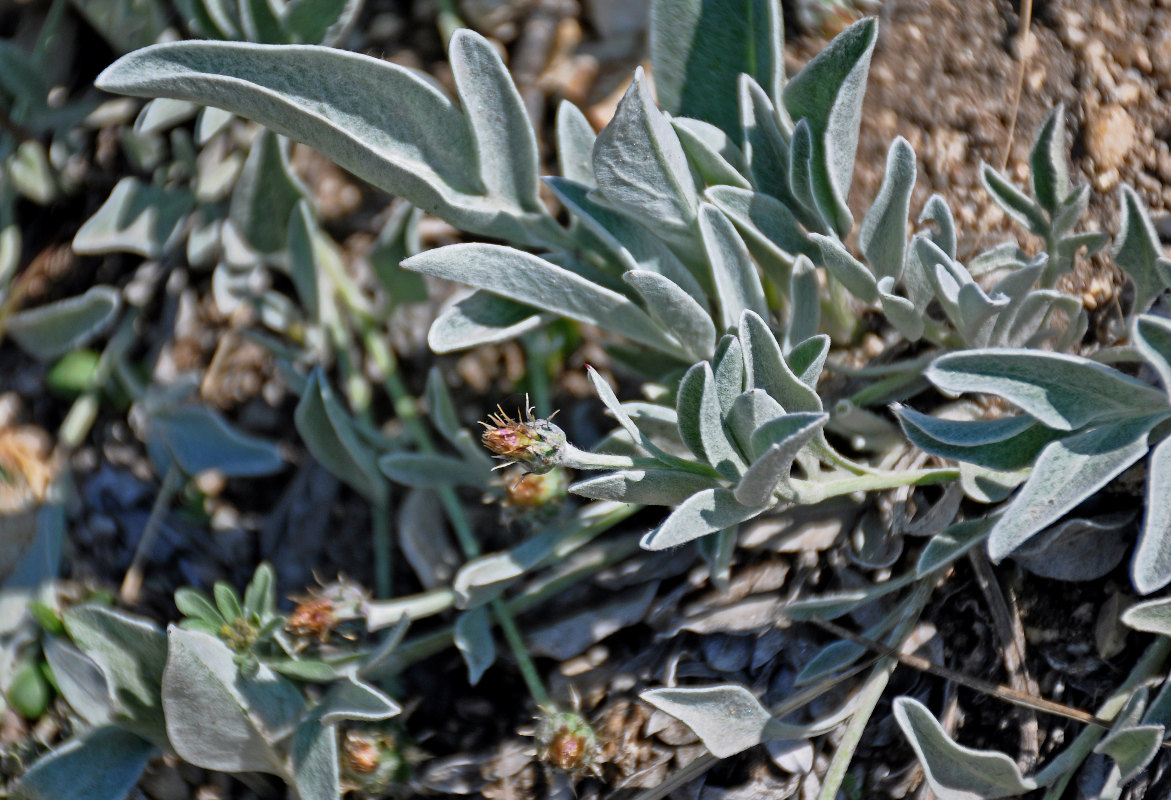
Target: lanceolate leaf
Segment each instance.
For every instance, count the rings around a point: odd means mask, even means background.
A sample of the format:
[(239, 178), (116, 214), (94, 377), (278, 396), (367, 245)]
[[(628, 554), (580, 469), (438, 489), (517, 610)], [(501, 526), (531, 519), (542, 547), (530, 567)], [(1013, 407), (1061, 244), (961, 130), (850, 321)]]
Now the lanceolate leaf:
[(1142, 314), (1135, 320), (1133, 336), (1135, 347), (1151, 367), (1156, 371), (1163, 385), (1164, 391), (1171, 395), (1171, 322), (1165, 318), (1146, 314)]
[(684, 441), (696, 456), (703, 459), (727, 479), (736, 479), (742, 474), (746, 465), (732, 441), (724, 425), (715, 385), (714, 375), (708, 362), (700, 362), (689, 369), (680, 384), (677, 396), (677, 409), (680, 432)]
[(866, 78), (877, 37), (877, 20), (870, 18), (856, 22), (836, 37), (791, 80), (784, 90), (784, 104), (793, 120), (805, 118), (809, 121), (814, 145), (812, 164), (813, 187), (821, 215), (832, 223), (834, 230), (840, 235), (845, 236), (852, 228), (852, 217), (846, 203), (853, 172)]
[(968, 421), (945, 420), (923, 414), (906, 407), (896, 405), (894, 410), (909, 440), (926, 452), (947, 458), (972, 463), (993, 470), (1012, 470), (1030, 466), (1042, 448), (1053, 440), (1067, 434), (1042, 426), (1030, 417), (1023, 415), (990, 420)]
[(1119, 230), (1112, 252), (1114, 262), (1125, 271), (1134, 283), (1136, 293), (1134, 309), (1139, 312), (1145, 312), (1164, 287), (1156, 266), (1164, 254), (1159, 238), (1143, 206), (1134, 190), (1124, 184), (1120, 190), (1121, 219)]
[(999, 561), (1029, 539), (1070, 511), (1140, 458), (1147, 452), (1147, 433), (1159, 420), (1159, 416), (1128, 420), (1087, 430), (1049, 444), (1040, 453), (1029, 479), (1017, 494), (989, 535), (989, 555), (995, 561)]
[(297, 431), (313, 455), (324, 466), (372, 502), (378, 504), (384, 504), (388, 488), (379, 470), (374, 453), (357, 435), (348, 416), (338, 401), (320, 369), (314, 369), (294, 416)]
[(1046, 118), (1038, 134), (1037, 139), (1030, 153), (1030, 164), (1034, 196), (1053, 219), (1071, 191), (1070, 181), (1066, 162), (1065, 127), (1065, 110), (1063, 104), (1059, 104)]
[(594, 176), (592, 166), (592, 151), (596, 137), (596, 133), (585, 115), (578, 107), (566, 100), (562, 100), (558, 107), (555, 124), (556, 130), (557, 154), (560, 173), (563, 178), (594, 188)]
[(657, 350), (685, 356), (683, 348), (655, 324), (653, 320), (627, 297), (597, 285), (553, 263), (514, 248), (485, 244), (457, 244), (428, 251), (407, 259), (401, 266), (426, 274), (467, 284), (506, 298), (527, 303), (568, 318), (595, 325)]
[(745, 311), (741, 318), (739, 332), (745, 350), (746, 386), (763, 389), (779, 402), (786, 412), (821, 412), (823, 408), (816, 391), (799, 379), (782, 355), (779, 345), (763, 318), (750, 311)]
[(684, 151), (669, 121), (653, 104), (640, 67), (633, 83), (620, 103), (613, 119), (599, 135), (594, 147), (593, 162), (599, 192), (615, 207), (646, 221), (647, 225), (686, 240), (696, 213), (696, 191)]
[[(674, 118), (672, 123), (684, 150), (703, 183), (708, 186), (728, 185), (744, 189), (751, 189), (750, 183), (736, 167), (724, 156), (723, 152), (738, 152), (737, 148), (723, 131), (699, 120), (684, 118)], [(704, 134), (713, 133), (724, 141), (712, 141), (715, 137)], [(742, 162), (744, 154), (738, 153)]]
[(1166, 398), (1154, 388), (1094, 361), (1076, 356), (1031, 350), (988, 348), (947, 354), (935, 360), (927, 370), (926, 377), (939, 388), (948, 393), (979, 392), (997, 395), (1010, 401), (1048, 426), (1061, 430), (1075, 430), (1090, 424), (1157, 413), (1168, 406)]
[(875, 277), (863, 264), (853, 257), (837, 238), (815, 233), (810, 235), (810, 239), (820, 248), (820, 261), (831, 275), (839, 281), (851, 294), (867, 303), (875, 303), (878, 299), (877, 287)]
[[(280, 47), (230, 42), (187, 41), (154, 45), (123, 57), (98, 77), (98, 88), (121, 94), (170, 97), (216, 106), (259, 122), (275, 131), (308, 144), (357, 175), (468, 231), (527, 240), (523, 227), (502, 218), (500, 198), (486, 196), (480, 177), (476, 146), (463, 113), (431, 83), (407, 69), (381, 60), (332, 48), (309, 46)], [(508, 162), (509, 154), (496, 154), (499, 161)]]
[(1049, 226), (1042, 208), (1034, 201), (1014, 186), (1003, 176), (985, 163), (981, 168), (981, 180), (987, 191), (1006, 213), (1029, 231), (1039, 236), (1045, 236)]
[(746, 688), (735, 685), (705, 687), (653, 689), (642, 693), (641, 698), (655, 707), (681, 720), (694, 731), (717, 758), (725, 758), (766, 741), (772, 716)]
[(154, 746), (129, 731), (110, 726), (99, 728), (70, 740), (36, 761), (12, 788), (13, 800), (123, 800), (133, 790), (147, 764), (158, 752)]
[(575, 494), (596, 500), (610, 500), (648, 505), (678, 506), (696, 493), (716, 486), (717, 482), (713, 479), (690, 473), (663, 469), (665, 470), (622, 470), (588, 478), (570, 486), (569, 491)]
[(761, 283), (746, 246), (733, 226), (724, 215), (713, 206), (705, 203), (700, 206), (699, 227), (712, 271), (712, 281), (720, 308), (720, 328), (726, 332), (736, 325), (742, 312), (747, 309), (760, 314), (767, 314), (767, 305)]
[(883, 180), (874, 202), (863, 219), (858, 238), (859, 246), (876, 278), (891, 277), (897, 280), (902, 271), (906, 246), (907, 221), (911, 194), (916, 178), (915, 154), (910, 144), (901, 136), (890, 145)]
[(8, 319), (5, 329), (27, 353), (40, 360), (51, 360), (83, 345), (101, 332), (114, 318), (121, 306), (121, 296), (113, 287), (98, 285), (90, 288), (85, 294), (69, 298), (11, 315)]
[(282, 140), (270, 131), (263, 131), (253, 143), (243, 169), (232, 193), (229, 217), (242, 238), (254, 249), (266, 255), (271, 255), (285, 248), (288, 241), (287, 226), (291, 213), (298, 202), (306, 196), (306, 192), (291, 170), (288, 158), (288, 142)]
[(623, 274), (623, 280), (633, 288), (645, 302), (649, 312), (665, 329), (670, 330), (696, 361), (711, 358), (716, 344), (716, 329), (709, 313), (685, 291), (667, 278), (657, 273), (645, 270), (633, 270)]
[(1146, 509), (1142, 531), (1132, 564), (1132, 579), (1137, 590), (1143, 595), (1157, 590), (1171, 582), (1171, 503), (1167, 502), (1171, 495), (1171, 437), (1159, 443), (1155, 448), (1148, 462)]
[(664, 108), (673, 115), (694, 117), (714, 124), (736, 139), (740, 136), (738, 111), (734, 89), (739, 73), (746, 73), (762, 85), (776, 102), (784, 84), (783, 44), (784, 36), (781, 3), (777, 0), (655, 0), (651, 8), (651, 50), (658, 97)]
[(695, 494), (674, 510), (660, 526), (646, 535), (640, 543), (643, 548), (649, 550), (661, 550), (681, 545), (706, 535), (755, 517), (763, 511), (764, 507), (747, 507), (737, 501), (732, 491), (720, 488), (705, 489)]
[(1009, 757), (999, 752), (977, 750), (961, 746), (952, 741), (928, 709), (915, 699), (904, 696), (895, 699), (893, 707), (896, 720), (918, 756), (932, 790), (940, 800), (988, 800), (995, 798), (1022, 796), (1036, 788), (1036, 781), (1022, 776), (1018, 767)]
[(790, 209), (777, 199), (765, 194), (728, 186), (717, 186), (707, 190), (706, 197), (731, 219), (762, 266), (773, 279), (783, 284), (788, 280), (789, 270), (797, 255), (815, 256), (819, 250), (808, 241), (800, 224)]
[(443, 354), (488, 344), (496, 344), (513, 339), (523, 334), (539, 328), (553, 319), (552, 315), (539, 313), (536, 309), (481, 290), (475, 292), (450, 306), (437, 317), (428, 334), (428, 344), (435, 353)]

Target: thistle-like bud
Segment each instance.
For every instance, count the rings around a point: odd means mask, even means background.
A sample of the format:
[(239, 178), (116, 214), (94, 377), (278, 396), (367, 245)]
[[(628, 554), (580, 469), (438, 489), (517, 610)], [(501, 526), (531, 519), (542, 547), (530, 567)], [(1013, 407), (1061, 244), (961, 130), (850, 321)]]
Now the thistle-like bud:
[(600, 769), (597, 737), (593, 729), (579, 712), (565, 712), (543, 713), (536, 732), (539, 758), (551, 766), (576, 775), (598, 774)]
[(547, 473), (559, 464), (567, 443), (566, 434), (549, 419), (536, 418), (526, 401), (525, 417), (514, 420), (498, 406), (499, 414), (489, 415), (489, 422), (480, 422), (486, 428), (482, 435), (482, 444), (505, 462), (496, 469), (513, 464), (522, 464), (527, 472), (539, 475)]
[(321, 643), (327, 643), (332, 633), (350, 623), (363, 618), (367, 595), (363, 588), (357, 584), (343, 578), (334, 583), (324, 586), (307, 597), (301, 598), (285, 624), (285, 630), (294, 636), (302, 638), (315, 638)]
[(343, 785), (349, 790), (356, 790), (367, 794), (381, 796), (394, 786), (405, 783), (409, 776), (411, 767), (409, 758), (405, 754), (399, 736), (392, 730), (373, 728), (347, 731), (340, 747), (340, 769)]

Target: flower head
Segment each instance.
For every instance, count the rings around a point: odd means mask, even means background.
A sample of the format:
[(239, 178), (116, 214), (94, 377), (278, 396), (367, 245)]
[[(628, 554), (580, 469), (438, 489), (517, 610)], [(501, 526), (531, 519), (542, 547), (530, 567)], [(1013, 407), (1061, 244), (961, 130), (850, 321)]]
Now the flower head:
[(515, 421), (498, 406), (499, 413), (490, 415), (488, 422), (480, 422), (486, 428), (482, 435), (482, 444), (505, 461), (496, 469), (513, 464), (523, 464), (527, 472), (540, 475), (548, 472), (558, 465), (567, 440), (564, 432), (549, 419), (536, 418), (526, 400), (524, 419), (518, 411), (518, 417)]
[(592, 727), (579, 712), (543, 712), (536, 733), (539, 758), (550, 766), (579, 776), (588, 773), (599, 774), (599, 748), (596, 735)]

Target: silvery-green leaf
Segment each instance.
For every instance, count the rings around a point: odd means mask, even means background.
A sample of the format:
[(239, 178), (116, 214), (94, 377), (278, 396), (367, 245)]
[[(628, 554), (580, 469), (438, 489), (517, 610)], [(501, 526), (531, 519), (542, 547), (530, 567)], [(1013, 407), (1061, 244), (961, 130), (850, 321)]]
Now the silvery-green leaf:
[(257, 771), (283, 775), (285, 768), (277, 743), (291, 733), (304, 708), (304, 699), (294, 685), (262, 664), (257, 665), (255, 673), (243, 674), (236, 664), (232, 650), (217, 638), (199, 632), (187, 631), (172, 626), (168, 632), (168, 650), (166, 668), (163, 675), (162, 700), (166, 715), (168, 736), (177, 754), (194, 765), (225, 772)]
[(819, 334), (809, 338), (793, 347), (786, 355), (788, 365), (799, 381), (815, 391), (830, 348), (830, 337), (824, 334)]
[(352, 26), (363, 6), (363, 0), (293, 0), (285, 7), (282, 17), (283, 26), (295, 43), (337, 45), (345, 36)]
[(1124, 534), (1136, 517), (1135, 512), (1123, 511), (1092, 519), (1067, 519), (1043, 531), (1013, 553), (1012, 558), (1032, 573), (1047, 578), (1066, 581), (1085, 581), (1096, 580), (1111, 571), (1122, 559), (1130, 544)]
[(1147, 489), (1145, 499), (1146, 510), (1142, 530), (1134, 556), (1131, 569), (1133, 583), (1140, 594), (1147, 594), (1161, 588), (1171, 581), (1171, 508), (1166, 500), (1171, 494), (1171, 439), (1164, 439), (1154, 449), (1148, 462)]
[[(801, 670), (794, 679), (794, 684), (800, 686), (809, 684), (847, 668), (868, 652), (864, 646), (848, 640), (837, 640), (823, 647), (805, 662)], [(880, 616), (877, 621), (871, 623), (861, 635), (872, 641), (879, 641), (908, 613), (907, 600), (892, 606), (890, 610)]]
[(878, 296), (878, 303), (882, 309), (883, 313), (900, 334), (910, 342), (918, 341), (923, 335), (925, 326), (922, 314), (912, 301), (894, 294), (895, 282), (892, 277), (885, 277), (878, 281), (876, 288)]
[(761, 389), (751, 389), (738, 395), (726, 410), (725, 423), (746, 459), (754, 459), (764, 451), (755, 451), (752, 447), (752, 434), (762, 425), (785, 415), (784, 409), (768, 393)]
[(991, 798), (1016, 797), (1031, 791), (1037, 787), (1035, 779), (1023, 777), (1014, 761), (1000, 752), (967, 748), (954, 742), (927, 708), (911, 697), (904, 696), (894, 699), (893, 710), (897, 722), (918, 756), (931, 789), (940, 800), (987, 800)]
[(103, 331), (115, 317), (121, 306), (121, 294), (111, 286), (97, 285), (90, 288), (82, 295), (72, 297), (13, 314), (8, 317), (5, 327), (8, 334), (28, 353), (39, 360), (49, 361), (82, 346)]
[(813, 185), (813, 138), (808, 119), (799, 119), (796, 124), (789, 145), (788, 184), (789, 192), (804, 213), (803, 218), (809, 228), (811, 220), (815, 222), (810, 229), (823, 233), (831, 229), (832, 223), (820, 216)]
[(707, 186), (729, 185), (744, 189), (752, 189), (749, 181), (721, 153), (721, 148), (712, 144), (711, 137), (700, 126), (706, 126), (723, 138), (723, 149), (739, 151), (723, 131), (699, 120), (684, 118), (676, 118), (671, 121), (686, 155), (702, 181)]
[(778, 114), (778, 109), (758, 83), (746, 74), (739, 77), (738, 87), (743, 151), (754, 187), (760, 192), (776, 199), (789, 208), (808, 227), (819, 227), (820, 223), (816, 215), (804, 208), (792, 194), (788, 176), (790, 164), (789, 136)]
[(684, 290), (661, 274), (645, 270), (631, 270), (623, 274), (623, 280), (635, 290), (645, 303), (651, 316), (680, 342), (695, 361), (713, 357), (716, 341), (716, 329), (709, 313)]
[(983, 543), (987, 537), (995, 521), (995, 517), (985, 517), (953, 524), (931, 538), (921, 553), (916, 565), (915, 575), (924, 576), (958, 559), (974, 547)]
[(614, 207), (648, 221), (654, 229), (678, 239), (687, 240), (697, 209), (696, 189), (681, 145), (668, 119), (653, 104), (642, 70), (638, 67), (632, 84), (620, 102), (612, 120), (598, 136), (593, 151), (593, 165), (599, 193)]
[(1171, 637), (1171, 599), (1166, 597), (1138, 603), (1130, 607), (1123, 612), (1120, 618), (1123, 623), (1136, 630), (1153, 633)]
[(421, 253), (402, 262), (404, 267), (433, 276), (463, 283), (506, 298), (527, 303), (574, 320), (595, 325), (657, 350), (683, 355), (681, 346), (658, 327), (653, 320), (627, 297), (595, 284), (551, 262), (522, 251), (497, 245), (471, 243), (451, 245)]
[(737, 545), (738, 525), (718, 532), (714, 535), (700, 538), (696, 543), (697, 549), (703, 559), (708, 566), (711, 583), (721, 590), (725, 590), (730, 584), (732, 559)]
[(485, 671), (494, 663), (496, 656), (495, 642), (492, 634), (490, 613), (486, 605), (478, 607), (462, 612), (456, 618), (453, 637), (455, 645), (463, 657), (468, 669), (468, 683), (473, 686), (477, 684)]
[(1019, 268), (1030, 261), (1030, 256), (1014, 241), (1008, 241), (992, 247), (977, 255), (968, 262), (968, 270), (973, 277), (979, 277), (1007, 267)]
[[(288, 257), (288, 271), (297, 293), (297, 297), (308, 318), (323, 322), (321, 297), (328, 296), (329, 286), (325, 282), (329, 273), (321, 262), (325, 258), (339, 259), (336, 250), (320, 229), (315, 215), (307, 200), (299, 200), (289, 218), (287, 243)], [(326, 302), (326, 308), (331, 307), (332, 303)]]
[(859, 246), (876, 278), (881, 279), (888, 276), (897, 280), (903, 269), (906, 245), (907, 225), (911, 194), (916, 178), (916, 163), (914, 149), (902, 136), (895, 138), (888, 152), (885, 171), (877, 196), (863, 219), (858, 237)]
[(986, 348), (946, 354), (936, 359), (926, 371), (926, 377), (942, 391), (952, 394), (977, 392), (997, 395), (1013, 403), (1048, 427), (1069, 431), (1095, 423), (1156, 413), (1167, 407), (1166, 398), (1158, 390), (1108, 367), (1088, 359), (1065, 354), (1006, 348)]
[(83, 605), (67, 609), (63, 616), (65, 627), (74, 642), (82, 652), (99, 666), (109, 687), (110, 697), (121, 726), (143, 736), (161, 747), (168, 747), (160, 701), (161, 685), (167, 647), (165, 635), (149, 621), (96, 605)]
[(717, 395), (722, 412), (727, 414), (734, 400), (744, 389), (745, 370), (742, 346), (738, 338), (728, 333), (721, 338), (714, 359), (714, 374)]
[(920, 258), (927, 267), (926, 272), (943, 309), (965, 343), (972, 347), (986, 346), (995, 321), (993, 317), (1010, 304), (1010, 298), (1000, 295), (991, 297), (956, 263), (931, 263), (925, 254), (925, 250), (934, 250), (943, 258), (942, 253), (926, 239), (918, 239)]
[(1065, 131), (1065, 110), (1063, 104), (1058, 104), (1045, 119), (1030, 152), (1030, 164), (1033, 193), (1040, 204), (1053, 218), (1070, 193), (1071, 187), (1066, 158)]
[(629, 435), (634, 442), (642, 444), (643, 436), (630, 417), (626, 414), (610, 386), (592, 366), (587, 365), (587, 374), (599, 398), (621, 426)]
[(384, 504), (388, 490), (378, 466), (375, 454), (359, 437), (350, 418), (340, 405), (321, 370), (317, 368), (313, 372), (295, 412), (295, 426), (310, 452), (322, 465), (376, 505)]
[(1136, 293), (1134, 310), (1141, 313), (1148, 309), (1156, 296), (1165, 288), (1156, 268), (1156, 262), (1164, 256), (1164, 250), (1147, 213), (1137, 194), (1131, 187), (1123, 185), (1120, 190), (1121, 219), (1111, 255), (1114, 261), (1133, 281)]
[(196, 143), (203, 146), (225, 129), (235, 117), (232, 113), (219, 108), (209, 107), (201, 107), (196, 124)]
[(489, 344), (496, 344), (516, 338), (526, 333), (537, 329), (553, 319), (552, 315), (539, 313), (533, 308), (484, 291), (476, 291), (443, 310), (432, 324), (428, 334), (428, 345), (436, 354), (444, 354)]
[(379, 458), (378, 464), (383, 474), (393, 481), (402, 485), (426, 489), (457, 485), (486, 488), (490, 473), (483, 463), (471, 463), (461, 458), (438, 454), (404, 453), (387, 453)]
[(783, 282), (787, 281), (789, 269), (798, 254), (812, 255), (818, 254), (818, 249), (810, 243), (794, 213), (780, 201), (768, 195), (731, 186), (716, 186), (706, 190), (706, 197), (732, 220), (753, 253), (774, 278)]
[(264, 618), (275, 612), (276, 599), (275, 592), (276, 577), (274, 568), (267, 562), (262, 562), (256, 569), (246, 588), (244, 598), (244, 605), (247, 610)]
[(867, 303), (875, 303), (878, 299), (876, 279), (869, 269), (849, 253), (839, 240), (834, 237), (811, 232), (809, 238), (819, 247), (820, 261), (831, 275), (835, 278), (854, 296)]
[(965, 496), (977, 502), (988, 504), (1002, 502), (1019, 486), (1027, 479), (1031, 469), (1027, 468), (1016, 470), (993, 470), (967, 462), (960, 462), (959, 466), (960, 474), (959, 483)]
[(752, 438), (753, 449), (761, 455), (754, 461), (734, 489), (736, 501), (750, 507), (764, 505), (770, 501), (779, 484), (786, 484), (795, 458), (810, 440), (822, 430), (828, 418), (826, 414), (793, 414), (769, 422), (757, 429)]
[(1030, 263), (1012, 270), (993, 287), (990, 293), (993, 296), (1002, 295), (1008, 298), (1009, 302), (998, 314), (989, 338), (990, 342), (1000, 346), (1020, 346), (1024, 341), (1018, 341), (1021, 328), (1036, 330), (1044, 316), (1043, 311), (1039, 316), (1035, 309), (1025, 305), (1032, 288), (1045, 269), (1047, 259), (1039, 257)]
[(289, 43), (285, 33), (282, 29), (274, 9), (266, 0), (242, 0), (239, 4), (239, 17), (245, 40), (249, 41), (276, 44), (285, 44)]
[(989, 538), (989, 555), (995, 561), (999, 561), (1096, 492), (1147, 452), (1147, 433), (1159, 421), (1158, 417), (1129, 419), (1080, 432), (1047, 445), (1040, 453), (1029, 479), (1014, 498), (994, 527)]
[(784, 27), (779, 0), (656, 0), (651, 5), (651, 52), (658, 97), (665, 110), (676, 116), (694, 117), (717, 126), (733, 137), (739, 135), (737, 99), (731, 89), (741, 72), (751, 76), (774, 98), (779, 98), (785, 80), (783, 55)]
[(763, 742), (769, 738), (772, 716), (748, 690), (737, 685), (679, 688), (662, 688), (645, 691), (640, 694), (642, 700), (675, 717), (692, 729), (716, 758), (726, 758)]
[(956, 258), (957, 236), (955, 222), (949, 206), (942, 196), (934, 193), (925, 203), (918, 219), (919, 223), (933, 222), (937, 229), (928, 236), (950, 259)]
[(328, 726), (347, 721), (358, 721), (375, 722), (388, 719), (401, 713), (402, 707), (380, 689), (366, 682), (350, 677), (336, 682), (322, 700), (317, 710), (320, 724)]
[(464, 27), (453, 34), (449, 46), (449, 57), (455, 84), (479, 166), (480, 179), (487, 195), (526, 212), (545, 213), (539, 198), (539, 170), (536, 137), (520, 96), (496, 49), (484, 37)]
[(799, 255), (793, 266), (789, 286), (789, 317), (785, 326), (784, 345), (785, 352), (789, 352), (797, 345), (809, 339), (818, 333), (820, 322), (820, 293), (816, 269), (812, 262), (804, 255)]
[(115, 252), (130, 252), (149, 258), (158, 258), (178, 241), (184, 221), (194, 205), (193, 195), (186, 189), (173, 189), (145, 183), (133, 177), (123, 177), (115, 186), (106, 202), (81, 226), (73, 240), (74, 250), (80, 254), (87, 255)]
[(808, 119), (813, 137), (812, 179), (815, 195), (821, 216), (830, 221), (834, 230), (841, 236), (848, 234), (854, 224), (846, 201), (852, 179), (866, 79), (879, 28), (875, 18), (867, 18), (855, 23), (837, 36), (790, 80), (783, 93), (784, 104), (793, 120)]
[(111, 726), (96, 729), (83, 736), (76, 736), (34, 762), (28, 770), (11, 788), (12, 800), (122, 800), (132, 792), (148, 763), (158, 752), (155, 746), (129, 731)]
[(737, 325), (741, 312), (748, 310), (764, 315), (768, 313), (763, 288), (746, 246), (730, 221), (712, 205), (703, 202), (699, 212), (699, 227), (712, 273), (712, 280), (720, 310), (720, 327), (725, 332)]
[(185, 101), (162, 98), (156, 98), (146, 103), (135, 120), (134, 125), (135, 131), (141, 134), (147, 134), (165, 131), (194, 117), (200, 109), (199, 105)]
[(588, 185), (561, 178), (545, 178), (546, 184), (575, 219), (614, 256), (622, 270), (642, 269), (660, 273), (678, 285), (699, 302), (706, 303), (706, 294), (694, 276), (650, 229), (624, 214), (599, 203), (590, 191)]
[(1145, 360), (1158, 374), (1165, 391), (1171, 394), (1171, 321), (1161, 317), (1142, 313), (1135, 321), (1133, 331), (1134, 346)]
[(673, 511), (661, 525), (643, 537), (640, 544), (646, 550), (661, 550), (680, 545), (755, 517), (763, 511), (763, 507), (747, 507), (738, 502), (730, 489), (714, 488), (696, 493)]
[(97, 664), (62, 637), (48, 636), (41, 641), (46, 661), (52, 671), (54, 681), (58, 690), (73, 710), (89, 725), (98, 726), (109, 722), (114, 709), (111, 700), (109, 687)]
[(275, 443), (242, 432), (232, 426), (218, 414), (204, 407), (184, 407), (151, 413), (150, 422), (152, 432), (158, 436), (186, 475), (193, 476), (207, 469), (215, 469), (230, 477), (249, 477), (273, 474), (286, 466)]
[(664, 469), (660, 470), (621, 470), (578, 481), (568, 488), (571, 493), (597, 500), (608, 500), (645, 505), (677, 506), (698, 492), (718, 485), (716, 480), (692, 473)]
[[(701, 120), (687, 117), (674, 117), (672, 123), (682, 140), (685, 132), (689, 141), (699, 144), (728, 165), (725, 169), (730, 168), (742, 178), (749, 173), (743, 150), (739, 146), (733, 137), (717, 126)], [(689, 149), (686, 142), (685, 149)]]
[(498, 198), (485, 197), (475, 147), (462, 112), (430, 82), (410, 70), (379, 59), (325, 47), (301, 46), (281, 47), (238, 43), (188, 41), (155, 45), (123, 57), (98, 77), (99, 88), (120, 94), (173, 97), (213, 105), (259, 122), (277, 132), (305, 143), (379, 187), (472, 232), (528, 241), (527, 230), (503, 214)]
[(764, 389), (789, 413), (800, 412), (821, 412), (823, 408), (816, 391), (797, 377), (782, 355), (780, 347), (764, 319), (751, 311), (745, 311), (741, 318), (739, 326), (739, 337), (744, 346), (746, 373), (746, 386)]
[(286, 248), (288, 238), (287, 223), (297, 202), (307, 197), (307, 191), (293, 173), (289, 164), (288, 143), (266, 129), (254, 141), (233, 191), (228, 214), (236, 230), (250, 247), (264, 255), (272, 255)]
[(425, 398), (428, 414), (432, 425), (456, 448), (470, 461), (477, 461), (486, 466), (492, 466), (492, 462), (478, 441), (460, 422), (456, 414), (454, 405), (442, 372), (438, 367), (432, 367), (428, 374), (425, 392)]
[(290, 755), (293, 783), (300, 800), (331, 800), (341, 796), (337, 725), (322, 725), (319, 713), (316, 709), (301, 720), (293, 736)]
[(696, 364), (686, 373), (679, 386), (677, 394), (677, 409), (680, 432), (684, 442), (697, 458), (703, 459), (725, 477), (735, 481), (742, 473), (746, 466), (724, 426), (713, 373), (710, 364), (705, 361)]
[(880, 598), (897, 591), (912, 583), (919, 576), (913, 572), (900, 577), (889, 579), (882, 583), (871, 585), (867, 588), (833, 592), (788, 602), (783, 608), (784, 615), (795, 621), (811, 619), (824, 619), (831, 620), (852, 612)]
[(1051, 219), (1051, 230), (1054, 237), (1065, 238), (1066, 234), (1082, 219), (1088, 208), (1090, 197), (1090, 184), (1083, 184), (1069, 195), (1061, 204)]
[(963, 421), (942, 419), (921, 413), (897, 404), (893, 409), (908, 439), (926, 452), (954, 460), (976, 464), (985, 468), (1004, 471), (1020, 469), (1031, 465), (1042, 448), (1065, 433), (1038, 424), (1031, 416), (1023, 415), (984, 420)]
[(982, 164), (980, 172), (981, 182), (993, 199), (1004, 211), (1007, 215), (1036, 235), (1045, 237), (1049, 227), (1044, 211), (1038, 203), (1018, 189), (1006, 178), (987, 164)]
[(558, 106), (555, 124), (558, 162), (561, 177), (591, 188), (595, 187), (592, 163), (592, 153), (596, 135), (595, 131), (583, 112), (575, 104), (563, 99)]
[(1116, 727), (1094, 747), (1094, 752), (1103, 754), (1113, 759), (1119, 771), (1118, 786), (1131, 782), (1148, 765), (1158, 752), (1163, 741), (1164, 725), (1135, 725), (1122, 728)]

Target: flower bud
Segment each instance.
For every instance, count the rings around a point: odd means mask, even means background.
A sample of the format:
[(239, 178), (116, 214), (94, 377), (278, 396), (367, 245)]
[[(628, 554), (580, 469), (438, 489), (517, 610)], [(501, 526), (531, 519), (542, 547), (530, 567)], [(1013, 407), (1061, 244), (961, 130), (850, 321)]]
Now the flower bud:
[(535, 418), (530, 407), (526, 406), (524, 419), (513, 420), (498, 406), (499, 414), (489, 415), (489, 422), (480, 422), (486, 428), (482, 435), (482, 444), (505, 462), (501, 465), (522, 464), (527, 472), (539, 475), (549, 472), (559, 464), (567, 442), (565, 433), (548, 419)]
[(343, 625), (364, 618), (364, 608), (367, 597), (361, 586), (345, 579), (340, 579), (301, 599), (285, 623), (285, 630), (296, 637), (313, 637), (323, 644), (329, 641), (330, 634)]
[(411, 767), (410, 761), (404, 753), (400, 737), (391, 730), (369, 729), (352, 729), (347, 731), (340, 747), (341, 775), (343, 785), (348, 789), (375, 795), (381, 795), (396, 784), (406, 783)]
[(598, 758), (599, 750), (596, 735), (589, 723), (578, 712), (557, 712), (542, 714), (536, 734), (539, 758), (555, 768), (578, 775), (589, 773), (597, 774), (599, 770)]

